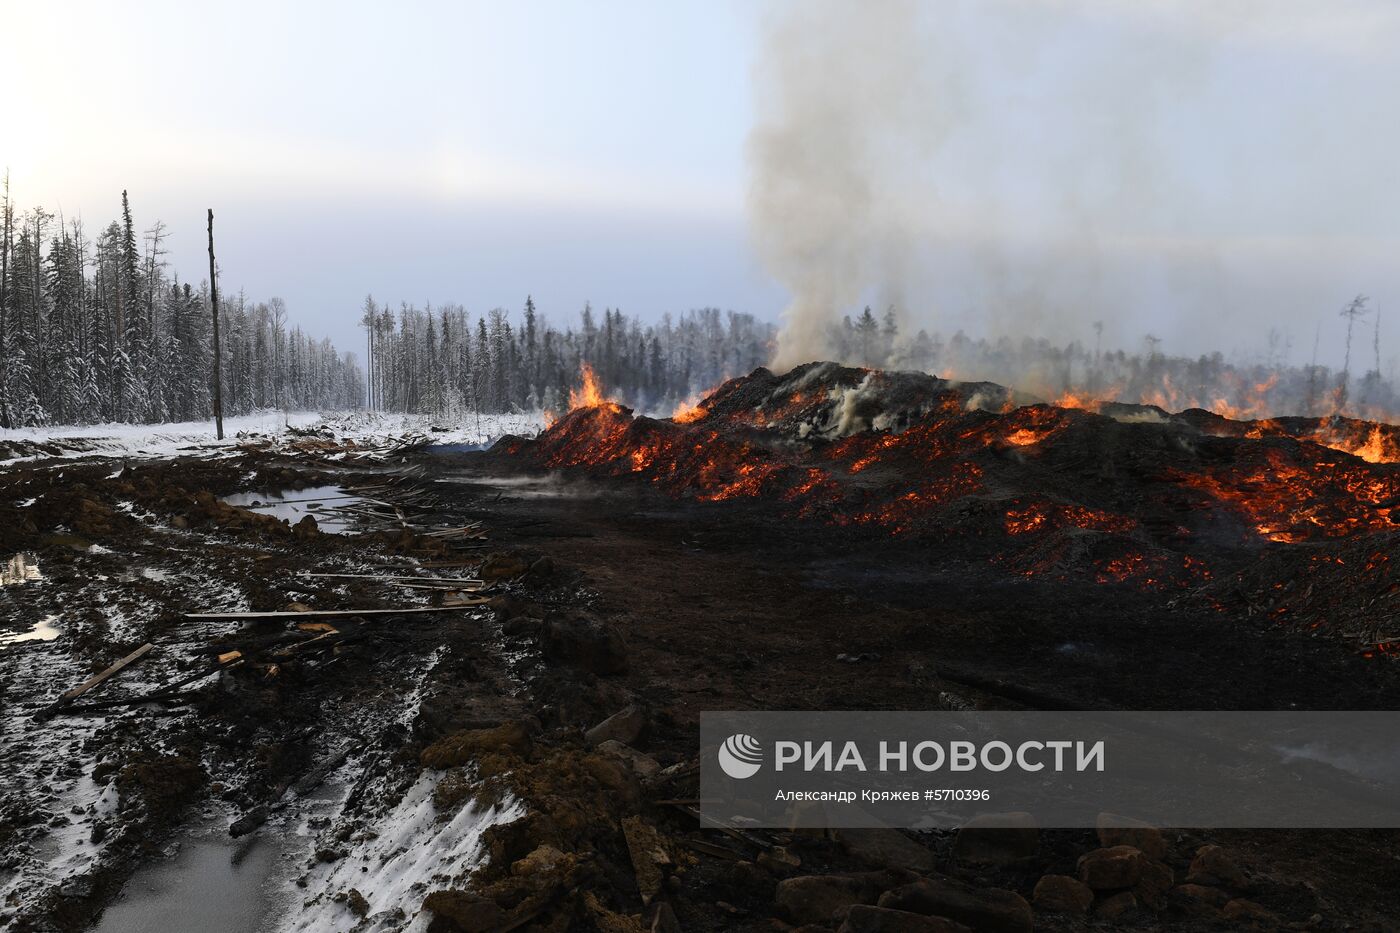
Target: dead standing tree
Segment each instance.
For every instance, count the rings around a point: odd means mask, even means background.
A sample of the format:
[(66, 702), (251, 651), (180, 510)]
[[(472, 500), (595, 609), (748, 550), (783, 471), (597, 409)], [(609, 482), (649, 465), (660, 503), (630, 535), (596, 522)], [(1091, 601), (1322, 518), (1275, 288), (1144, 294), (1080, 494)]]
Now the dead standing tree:
[(208, 245), (210, 276), (210, 293), (212, 313), (213, 363), (213, 405), (216, 424), (216, 436), (219, 441), (223, 439), (223, 424), (219, 319), (219, 313), (213, 231), (213, 212), (211, 207), (208, 211)]
[(1358, 294), (1346, 307), (1341, 310), (1340, 316), (1347, 320), (1347, 328), (1345, 349), (1344, 366), (1341, 378), (1338, 395), (1337, 413), (1341, 415), (1347, 402), (1349, 375), (1350, 355), (1352, 343), (1353, 330), (1357, 320), (1365, 317), (1368, 312), (1366, 305), (1368, 296)]

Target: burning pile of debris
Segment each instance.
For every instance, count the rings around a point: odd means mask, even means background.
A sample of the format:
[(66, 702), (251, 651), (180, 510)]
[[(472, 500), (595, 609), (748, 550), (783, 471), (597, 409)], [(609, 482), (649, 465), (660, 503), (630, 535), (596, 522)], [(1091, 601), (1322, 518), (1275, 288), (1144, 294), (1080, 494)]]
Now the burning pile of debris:
[(1400, 522), (1400, 428), (1338, 418), (1235, 422), (1199, 409), (1176, 414), (1151, 406), (1107, 402), (1073, 407), (1032, 402), (997, 384), (952, 382), (920, 373), (874, 371), (813, 362), (780, 376), (763, 369), (729, 382), (668, 420), (640, 416), (595, 392), (534, 441), (509, 439), (501, 449), (549, 468), (583, 468), (596, 475), (638, 477), (675, 496), (710, 502), (745, 501), (771, 507), (784, 517), (817, 522), (852, 535), (892, 536), (917, 541), (955, 561), (994, 565), (1016, 575), (1059, 582), (1132, 583), (1146, 589), (1196, 588), (1282, 546), (1333, 544), (1395, 530)]

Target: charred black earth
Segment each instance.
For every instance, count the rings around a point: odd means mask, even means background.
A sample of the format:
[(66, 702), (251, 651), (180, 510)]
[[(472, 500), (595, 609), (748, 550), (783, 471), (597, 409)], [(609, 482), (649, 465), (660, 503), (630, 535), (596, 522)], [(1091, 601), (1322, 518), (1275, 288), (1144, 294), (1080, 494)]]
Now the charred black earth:
[[(21, 930), (85, 930), (133, 874), (200, 823), (250, 839), (281, 834), (305, 839), (274, 879), (289, 891), (280, 928), (367, 930), (1000, 930), (1393, 929), (1400, 903), (1393, 880), (1400, 835), (1389, 831), (1042, 831), (1013, 841), (974, 833), (730, 833), (701, 826), (694, 813), (699, 713), (718, 709), (1391, 709), (1400, 706), (1400, 677), (1386, 645), (1396, 613), (1394, 428), (1329, 418), (1246, 422), (1118, 404), (1087, 409), (1028, 403), (1003, 388), (813, 364), (780, 377), (759, 369), (670, 420), (639, 417), (608, 401), (572, 410), (536, 439), (511, 438), (482, 453), (417, 446), (368, 453), (312, 437), (240, 448), (235, 456), (132, 463), (39, 460), (7, 469), (0, 481), (0, 546), (36, 558), (43, 580), (0, 589), (5, 628), (19, 633), (61, 606), (60, 637), (0, 649), (7, 734), (0, 774), (10, 791), (0, 811), (0, 924)], [(381, 503), (353, 535), (282, 523), (220, 497), (298, 487), (336, 486)], [(38, 720), (58, 692), (147, 641), (157, 648), (130, 684), (119, 677), (74, 705), (126, 701), (242, 656), (174, 696)], [(481, 850), (395, 887), (390, 826), (463, 846), (451, 830), (478, 819)], [(444, 613), (333, 618), (334, 635), (293, 619), (191, 621), (190, 611), (445, 607)], [(1115, 845), (1131, 845), (1132, 881), (1082, 886)], [(390, 575), (462, 580), (427, 590), (395, 586)], [(84, 860), (66, 870), (52, 854), (65, 846)]]

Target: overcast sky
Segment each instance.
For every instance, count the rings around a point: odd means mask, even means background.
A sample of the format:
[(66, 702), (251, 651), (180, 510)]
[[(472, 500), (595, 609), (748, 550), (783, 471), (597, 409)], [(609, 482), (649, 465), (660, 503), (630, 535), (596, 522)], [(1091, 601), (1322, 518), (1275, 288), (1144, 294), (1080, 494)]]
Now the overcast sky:
[[(646, 316), (712, 304), (777, 319), (790, 292), (759, 260), (745, 203), (753, 173), (745, 158), (775, 15), (771, 6), (744, 2), (142, 3), (5, 3), (0, 33), (11, 78), (0, 148), (17, 200), (105, 224), (128, 188), (139, 225), (161, 218), (170, 227), (172, 264), (185, 278), (203, 279), (204, 208), (214, 207), (223, 286), (286, 299), (295, 321), (358, 347), (353, 324), (363, 297), (518, 309), (528, 292), (555, 320), (574, 314), (586, 299)], [(1149, 329), (1179, 352), (1248, 350), (1274, 322), (1294, 336), (1296, 362), (1310, 353), (1314, 326), (1361, 290), (1398, 310), (1385, 340), (1387, 358), (1400, 350), (1400, 272), (1397, 268), (1400, 4), (1375, 2), (1095, 0), (935, 0), (919, 5), (919, 39), (929, 54), (909, 79), (923, 105), (902, 108), (889, 148), (936, 125), (936, 143), (878, 178), (904, 206), (901, 295), (923, 325), (1082, 335), (1088, 320), (1108, 317), (1118, 341), (1133, 349)], [(858, 37), (820, 45), (812, 74), (878, 60), (882, 49)]]

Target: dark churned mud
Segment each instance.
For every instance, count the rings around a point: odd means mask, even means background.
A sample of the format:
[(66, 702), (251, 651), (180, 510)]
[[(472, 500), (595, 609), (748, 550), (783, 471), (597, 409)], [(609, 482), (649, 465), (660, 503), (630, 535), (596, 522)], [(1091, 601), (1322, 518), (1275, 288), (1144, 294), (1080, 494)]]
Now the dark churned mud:
[[(1216, 708), (1393, 708), (1400, 700), (1396, 666), (1344, 642), (1135, 586), (971, 573), (932, 538), (918, 545), (821, 527), (762, 501), (694, 502), (641, 482), (545, 468), (518, 453), (416, 449), (360, 458), (270, 447), (217, 459), (25, 464), (0, 476), (0, 557), (28, 554), (41, 577), (0, 587), (0, 637), (46, 622), (57, 635), (1, 644), (0, 927), (23, 931), (129, 930), (160, 916), (168, 928), (248, 930), (647, 930), (726, 931), (1395, 929), (1400, 833), (1139, 830), (788, 833), (707, 829), (695, 818), (699, 712), (715, 709)], [(366, 510), (333, 535), (311, 514), (290, 525), (253, 503), (314, 496), (353, 495)], [(136, 664), (45, 718), (58, 695), (148, 642), (154, 649)], [(442, 612), (303, 617), (303, 611), (412, 609)], [(261, 619), (187, 618), (189, 613), (289, 612)]]

